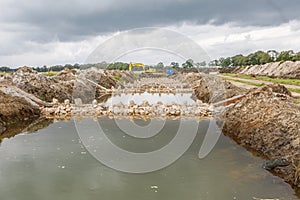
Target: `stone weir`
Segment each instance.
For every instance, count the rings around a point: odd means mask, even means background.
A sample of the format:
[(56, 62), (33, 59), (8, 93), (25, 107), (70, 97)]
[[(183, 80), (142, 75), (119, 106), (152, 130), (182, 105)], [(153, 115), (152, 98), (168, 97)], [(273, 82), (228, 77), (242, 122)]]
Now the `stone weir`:
[(198, 118), (211, 117), (213, 111), (212, 107), (207, 104), (198, 101), (193, 104), (189, 104), (186, 102), (182, 104), (173, 103), (169, 104), (165, 104), (160, 101), (152, 104), (145, 100), (141, 104), (137, 104), (132, 100), (127, 104), (120, 103), (112, 105), (106, 105), (102, 103), (98, 103), (95, 99), (92, 104), (82, 104), (80, 100), (77, 99), (75, 104), (71, 104), (69, 100), (65, 100), (64, 103), (58, 103), (58, 101), (54, 100), (51, 107), (44, 107), (42, 110), (42, 115), (48, 118), (63, 119), (67, 119), (73, 117), (98, 117), (102, 116), (121, 117), (147, 118), (160, 117), (189, 117)]
[(194, 92), (193, 91), (189, 84), (185, 81), (181, 82), (177, 82), (176, 80), (169, 78), (164, 77), (162, 78), (142, 78), (139, 80), (137, 80), (133, 83), (125, 83), (123, 89), (120, 85), (118, 88), (113, 88), (112, 87), (111, 92), (115, 94), (119, 94), (123, 93), (125, 94), (132, 93), (130, 94), (136, 93), (140, 93), (140, 94), (145, 92), (150, 93), (169, 94), (190, 93)]

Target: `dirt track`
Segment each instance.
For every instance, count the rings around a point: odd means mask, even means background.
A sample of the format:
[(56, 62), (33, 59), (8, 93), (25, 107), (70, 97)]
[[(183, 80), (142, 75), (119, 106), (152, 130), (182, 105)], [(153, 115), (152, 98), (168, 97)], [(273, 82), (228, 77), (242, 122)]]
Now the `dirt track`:
[[(247, 79), (236, 77), (228, 76), (224, 75), (220, 75), (218, 76), (225, 79), (227, 78), (234, 79), (235, 80), (227, 80), (228, 81), (237, 86), (242, 88), (251, 89), (256, 87), (258, 86), (250, 85), (248, 84), (235, 81), (233, 81), (236, 80), (245, 81), (250, 82), (256, 84), (264, 84), (266, 85), (273, 84), (273, 82), (266, 81), (260, 80)], [(300, 89), (300, 86), (291, 85), (285, 84), (280, 84), (283, 85), (287, 88)], [(300, 98), (300, 94), (295, 92), (291, 92), (293, 97)]]

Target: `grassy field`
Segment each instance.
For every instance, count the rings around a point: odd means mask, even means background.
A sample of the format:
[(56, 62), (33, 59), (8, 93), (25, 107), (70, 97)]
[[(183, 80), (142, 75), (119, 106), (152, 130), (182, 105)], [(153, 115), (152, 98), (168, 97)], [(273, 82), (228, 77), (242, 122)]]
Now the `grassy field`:
[(300, 86), (300, 79), (284, 79), (276, 78), (272, 78), (261, 76), (251, 77), (253, 76), (242, 74), (235, 74), (225, 73), (222, 75), (228, 76), (241, 78), (246, 79), (259, 80), (272, 82), (282, 84), (286, 84)]

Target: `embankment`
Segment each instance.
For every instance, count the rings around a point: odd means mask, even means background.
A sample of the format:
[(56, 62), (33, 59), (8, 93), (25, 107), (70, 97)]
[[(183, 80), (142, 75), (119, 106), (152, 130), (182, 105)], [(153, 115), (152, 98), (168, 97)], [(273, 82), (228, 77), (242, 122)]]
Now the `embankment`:
[(13, 96), (9, 94), (5, 94), (4, 92), (0, 91), (0, 134), (9, 129), (22, 124), (29, 124), (34, 120), (38, 118), (40, 114), (40, 108), (30, 103), (23, 98), (18, 96)]
[(275, 168), (272, 173), (276, 174), (295, 187), (300, 187), (300, 105), (294, 103), (295, 100), (291, 97), (291, 93), (283, 86), (277, 84), (269, 85), (259, 88), (254, 88), (246, 92), (230, 84), (225, 81), (213, 76), (197, 74), (190, 74), (185, 77), (194, 85), (194, 92), (197, 98), (206, 102), (215, 102), (215, 99), (219, 100), (229, 98), (233, 96), (245, 94), (234, 103), (225, 107), (220, 115), (216, 116), (222, 128), (223, 133), (233, 138), (236, 142), (245, 147), (258, 153), (258, 155), (266, 159), (285, 158), (292, 163), (288, 166)]
[(268, 63), (263, 65), (243, 66), (236, 67), (224, 68), (220, 69), (221, 74), (222, 73), (237, 73), (250, 75), (265, 76), (283, 78), (300, 78), (300, 61), (293, 62), (291, 61), (286, 61), (284, 62), (276, 62)]

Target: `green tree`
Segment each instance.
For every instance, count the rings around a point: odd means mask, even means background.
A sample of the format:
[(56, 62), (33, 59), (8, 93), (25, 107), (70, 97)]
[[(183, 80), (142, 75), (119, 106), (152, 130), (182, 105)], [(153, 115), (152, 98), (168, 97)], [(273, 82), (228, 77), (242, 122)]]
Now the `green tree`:
[(164, 63), (163, 62), (159, 62), (156, 66), (156, 68), (161, 69), (165, 68), (164, 67)]
[(292, 58), (292, 61), (300, 61), (300, 52), (296, 53)]
[(192, 59), (188, 59), (188, 61), (187, 59), (185, 63), (182, 63), (182, 67), (185, 69), (193, 68), (194, 66), (194, 61)]
[(232, 66), (241, 66), (246, 65), (247, 61), (246, 57), (242, 56), (244, 55), (238, 54), (240, 55), (233, 56), (231, 59)]
[(216, 59), (211, 61), (207, 64), (210, 66), (220, 66), (220, 64), (219, 60)]
[(170, 66), (174, 69), (178, 69), (179, 67), (179, 63), (177, 62), (171, 62)]
[(232, 62), (231, 64), (231, 58), (229, 57), (225, 58), (220, 58), (219, 60), (221, 68), (222, 67), (227, 67), (231, 66)]
[(279, 54), (277, 59), (275, 60), (278, 61), (288, 61), (292, 60), (292, 59), (294, 55), (294, 54), (293, 50), (289, 50), (287, 51), (283, 51)]

